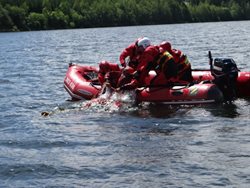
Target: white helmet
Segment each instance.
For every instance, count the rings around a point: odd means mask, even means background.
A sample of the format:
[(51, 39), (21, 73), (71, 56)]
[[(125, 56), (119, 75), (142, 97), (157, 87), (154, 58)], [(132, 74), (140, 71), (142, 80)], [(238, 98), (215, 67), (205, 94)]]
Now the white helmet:
[(145, 50), (149, 45), (150, 47), (151, 43), (149, 39), (150, 38), (144, 37), (140, 39), (139, 39), (137, 43), (137, 46), (139, 47), (142, 46)]

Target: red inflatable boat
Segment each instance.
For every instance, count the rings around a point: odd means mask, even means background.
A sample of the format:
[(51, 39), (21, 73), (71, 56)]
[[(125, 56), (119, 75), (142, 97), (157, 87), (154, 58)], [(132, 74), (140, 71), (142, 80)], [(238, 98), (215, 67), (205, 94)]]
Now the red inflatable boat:
[[(231, 97), (231, 90), (227, 90), (231, 84), (233, 85), (231, 81), (226, 86), (211, 82), (215, 76), (208, 70), (193, 70), (192, 74), (195, 81), (192, 85), (166, 86), (159, 86), (138, 88), (136, 91), (136, 100), (139, 102), (163, 102), (169, 104), (195, 104), (210, 103), (221, 102), (225, 99), (227, 94)], [(97, 82), (92, 82), (93, 78), (97, 77), (98, 69), (97, 67), (88, 66), (74, 65), (70, 64), (64, 80), (64, 86), (67, 92), (69, 93), (73, 100), (79, 100), (84, 99), (89, 100), (98, 97), (103, 87)], [(236, 82), (235, 86), (237, 91), (236, 97), (250, 97), (250, 72), (237, 72), (236, 78), (234, 78)], [(151, 73), (148, 80), (152, 79), (155, 75)], [(218, 80), (222, 80), (222, 76), (220, 75)]]
[(98, 68), (97, 67), (87, 66), (76, 65), (70, 64), (64, 80), (64, 87), (68, 93), (69, 93), (73, 100), (80, 100), (84, 99), (89, 100), (97, 97), (97, 96), (101, 90), (102, 86), (98, 83), (93, 83), (92, 80), (93, 76), (96, 77), (98, 72)]
[[(238, 72), (237, 83), (236, 81), (237, 95), (239, 97), (250, 97), (250, 72)], [(193, 78), (197, 81), (212, 80), (214, 79), (214, 75), (213, 77), (212, 74), (210, 70), (193, 70), (192, 73)]]
[(166, 104), (200, 104), (209, 103), (222, 102), (223, 100), (223, 94), (215, 84), (207, 83), (202, 83), (198, 84), (195, 84), (191, 86), (184, 86), (162, 87), (155, 87), (157, 88), (152, 87), (142, 88), (144, 89), (138, 91), (136, 97), (137, 102), (162, 102)]

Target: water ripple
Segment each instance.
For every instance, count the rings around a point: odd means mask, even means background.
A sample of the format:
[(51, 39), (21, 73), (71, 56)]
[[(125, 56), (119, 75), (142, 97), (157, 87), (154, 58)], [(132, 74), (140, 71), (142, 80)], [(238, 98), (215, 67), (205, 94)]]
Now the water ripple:
[[(236, 100), (231, 104), (223, 104), (190, 106), (184, 105), (180, 106), (157, 104), (145, 104), (134, 107), (132, 98), (127, 97), (120, 99), (114, 97), (105, 104), (99, 104), (92, 101), (68, 102), (69, 96), (63, 88), (63, 81), (69, 62), (95, 66), (102, 60), (106, 60), (119, 63), (119, 55), (124, 48), (141, 36), (148, 36), (154, 44), (158, 44), (164, 40), (170, 41), (174, 48), (181, 49), (188, 57), (192, 63), (192, 68), (208, 68), (207, 50), (212, 50), (213, 57), (233, 57), (241, 71), (250, 69), (248, 61), (250, 49), (250, 21), (241, 22), (226, 22), (123, 27), (47, 31), (4, 33), (0, 33), (0, 73), (0, 131), (1, 135), (0, 144), (0, 187), (173, 187), (248, 187), (250, 183), (249, 165), (250, 161), (249, 151), (250, 119), (250, 102), (248, 98)], [(48, 112), (49, 116), (41, 116), (41, 112)]]

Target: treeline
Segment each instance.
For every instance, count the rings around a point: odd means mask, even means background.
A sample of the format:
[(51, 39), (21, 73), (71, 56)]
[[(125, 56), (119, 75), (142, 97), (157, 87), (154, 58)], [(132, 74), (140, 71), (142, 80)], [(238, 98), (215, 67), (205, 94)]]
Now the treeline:
[(20, 31), (35, 30), (56, 29), (79, 28), (116, 26), (139, 25), (162, 24), (193, 22), (223, 21), (236, 20), (246, 20), (250, 19), (250, 4), (249, 0), (0, 0), (0, 31)]

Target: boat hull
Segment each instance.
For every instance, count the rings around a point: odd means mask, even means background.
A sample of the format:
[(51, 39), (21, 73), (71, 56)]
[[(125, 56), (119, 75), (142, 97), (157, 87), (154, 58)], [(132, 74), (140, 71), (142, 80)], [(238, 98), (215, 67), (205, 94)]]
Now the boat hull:
[(87, 72), (92, 72), (97, 74), (98, 70), (97, 68), (89, 66), (71, 65), (69, 67), (64, 80), (64, 87), (68, 93), (69, 93), (73, 100), (80, 100), (84, 99), (89, 100), (93, 98), (96, 98), (100, 91), (101, 87), (100, 85), (96, 85), (91, 82), (91, 78), (87, 76)]
[(140, 102), (163, 102), (166, 104), (196, 104), (213, 103), (222, 102), (223, 100), (223, 95), (216, 85), (212, 84), (194, 84), (196, 85), (188, 86), (177, 86), (165, 88), (165, 87), (150, 88), (148, 87), (141, 90), (137, 92), (137, 101)]

